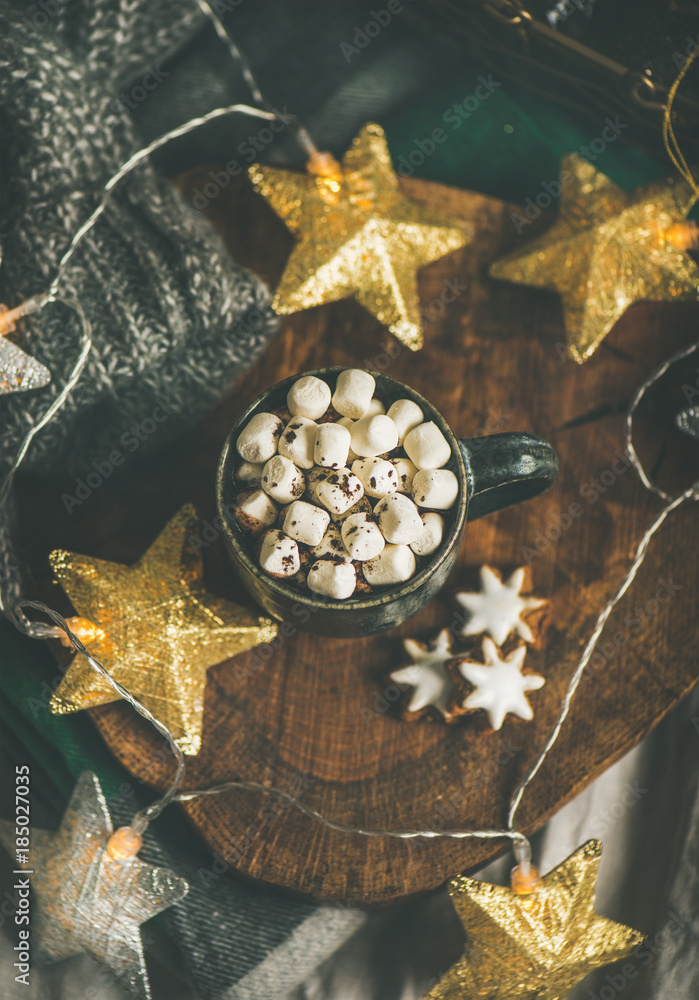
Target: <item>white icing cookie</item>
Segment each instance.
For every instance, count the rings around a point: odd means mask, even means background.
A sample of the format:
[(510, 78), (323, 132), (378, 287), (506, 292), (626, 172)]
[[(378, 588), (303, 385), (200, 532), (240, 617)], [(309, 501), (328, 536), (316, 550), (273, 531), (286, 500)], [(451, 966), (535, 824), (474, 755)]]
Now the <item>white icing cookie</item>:
[(521, 597), (519, 592), (524, 582), (525, 574), (524, 568), (516, 569), (508, 580), (503, 582), (500, 576), (488, 566), (483, 566), (480, 571), (481, 593), (456, 593), (456, 600), (470, 613), (470, 618), (459, 633), (465, 637), (486, 632), (500, 647), (513, 631), (521, 638), (529, 643), (534, 642), (534, 637), (528, 625), (522, 618), (523, 614), (547, 604), (545, 600), (532, 597)]
[(458, 668), (463, 677), (476, 688), (464, 701), (462, 707), (469, 710), (484, 709), (488, 714), (490, 723), (494, 730), (499, 730), (508, 712), (526, 720), (532, 720), (533, 712), (524, 692), (540, 689), (546, 681), (543, 677), (533, 674), (526, 675), (521, 673), (526, 653), (526, 646), (520, 646), (503, 659), (499, 651), (491, 639), (484, 637), (482, 648), (485, 664), (467, 660), (459, 663)]
[(393, 681), (413, 687), (412, 697), (408, 705), (408, 712), (417, 712), (429, 706), (433, 706), (447, 719), (450, 715), (447, 707), (453, 687), (453, 683), (446, 672), (445, 665), (454, 655), (451, 650), (452, 637), (448, 628), (441, 631), (433, 642), (428, 645), (411, 639), (404, 640), (404, 649), (411, 659), (413, 664), (394, 670), (389, 676)]

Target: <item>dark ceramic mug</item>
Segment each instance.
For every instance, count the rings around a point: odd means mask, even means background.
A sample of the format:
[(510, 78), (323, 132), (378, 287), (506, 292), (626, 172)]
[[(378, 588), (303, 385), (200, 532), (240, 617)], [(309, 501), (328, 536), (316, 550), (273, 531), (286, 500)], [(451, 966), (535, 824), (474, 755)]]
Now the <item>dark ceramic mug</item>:
[(406, 398), (414, 401), (422, 410), (426, 420), (434, 421), (450, 444), (452, 456), (447, 466), (456, 474), (460, 486), (458, 498), (450, 510), (440, 512), (445, 520), (444, 538), (435, 553), (423, 559), (417, 573), (406, 582), (341, 602), (302, 591), (264, 573), (254, 559), (250, 538), (241, 531), (233, 516), (234, 470), (241, 460), (236, 451), (236, 439), (252, 417), (259, 411), (270, 412), (286, 406), (286, 396), (293, 383), (305, 374), (322, 378), (333, 389), (342, 367), (334, 367), (299, 373), (269, 388), (240, 416), (224, 444), (217, 472), (217, 506), (227, 551), (248, 593), (274, 618), (292, 623), (296, 628), (326, 636), (343, 637), (367, 636), (395, 627), (421, 610), (441, 590), (457, 559), (466, 522), (536, 497), (553, 485), (559, 467), (553, 447), (540, 437), (525, 433), (503, 433), (481, 438), (458, 440), (438, 410), (415, 390), (390, 376), (374, 373), (377, 394), (388, 403)]

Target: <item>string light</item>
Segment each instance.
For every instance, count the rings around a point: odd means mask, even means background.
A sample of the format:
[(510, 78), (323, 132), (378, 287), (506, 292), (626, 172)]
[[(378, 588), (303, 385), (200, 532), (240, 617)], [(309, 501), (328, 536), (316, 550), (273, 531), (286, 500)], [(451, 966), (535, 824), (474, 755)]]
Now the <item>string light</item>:
[(675, 497), (670, 497), (648, 477), (638, 457), (632, 440), (633, 416), (648, 389), (672, 366), (699, 348), (699, 342), (679, 350), (647, 377), (635, 393), (627, 412), (625, 436), (627, 453), (645, 487), (668, 501), (641, 539), (631, 566), (615, 594), (602, 610), (575, 671), (570, 679), (558, 718), (542, 750), (510, 799), (506, 829), (485, 830), (461, 829), (435, 831), (428, 829), (394, 830), (353, 826), (327, 817), (297, 799), (287, 792), (254, 782), (234, 780), (203, 789), (179, 792), (185, 769), (184, 756), (167, 729), (133, 696), (114, 679), (98, 660), (89, 653), (82, 641), (61, 616), (41, 602), (24, 601), (17, 607), (20, 630), (37, 639), (56, 634), (55, 627), (27, 620), (23, 610), (31, 609), (45, 613), (65, 635), (72, 646), (126, 701), (167, 739), (176, 761), (175, 777), (165, 794), (135, 816), (129, 827), (115, 833), (110, 841), (112, 851), (140, 850), (140, 838), (151, 820), (158, 816), (171, 802), (186, 802), (197, 798), (235, 791), (250, 791), (265, 794), (286, 801), (304, 815), (337, 832), (368, 837), (380, 837), (404, 840), (445, 838), (456, 839), (511, 840), (517, 864), (511, 871), (511, 886), (514, 893), (525, 898), (532, 895), (541, 883), (540, 873), (531, 863), (531, 844), (527, 837), (515, 827), (515, 817), (526, 789), (535, 777), (557, 741), (581, 678), (611, 613), (631, 585), (644, 561), (651, 540), (669, 515), (688, 499), (699, 500), (699, 480)]
[[(19, 630), (33, 638), (64, 637), (60, 640), (85, 658), (90, 666), (167, 741), (176, 764), (174, 776), (166, 792), (145, 809), (135, 815), (130, 825), (114, 831), (107, 845), (108, 855), (116, 861), (134, 857), (140, 849), (147, 825), (170, 804), (235, 790), (259, 792), (282, 799), (329, 829), (360, 836), (397, 838), (402, 840), (447, 838), (458, 839), (510, 839), (517, 862), (511, 876), (513, 893), (526, 896), (533, 893), (540, 882), (539, 872), (531, 863), (531, 845), (527, 837), (515, 827), (515, 817), (525, 791), (539, 771), (556, 742), (585, 669), (613, 609), (628, 590), (643, 563), (651, 540), (669, 515), (688, 499), (699, 499), (699, 480), (674, 499), (648, 477), (632, 442), (633, 415), (647, 390), (674, 364), (699, 348), (695, 343), (671, 356), (643, 382), (634, 396), (626, 415), (626, 451), (644, 486), (667, 502), (639, 543), (633, 563), (613, 597), (602, 610), (569, 684), (556, 722), (544, 746), (510, 800), (506, 830), (391, 830), (356, 827), (326, 817), (286, 792), (253, 782), (231, 781), (207, 789), (179, 792), (185, 773), (185, 757), (167, 728), (136, 698), (114, 678), (84, 644), (94, 638), (94, 625), (81, 618), (65, 619), (41, 601), (21, 601), (14, 609), (6, 609), (0, 590), (0, 609), (9, 612)], [(80, 353), (65, 387), (23, 441), (16, 458), (0, 490), (0, 508), (6, 501), (12, 480), (34, 437), (62, 406), (82, 372), (92, 347), (90, 322), (78, 300), (60, 298), (58, 291), (64, 274), (78, 246), (99, 220), (116, 185), (148, 156), (169, 141), (222, 116), (239, 113), (269, 120), (279, 120), (279, 114), (265, 99), (246, 60), (206, 0), (196, 0), (241, 69), (256, 102), (271, 109), (263, 110), (240, 104), (221, 107), (176, 127), (133, 154), (105, 184), (100, 203), (72, 238), (47, 292), (29, 299), (12, 310), (0, 314), (0, 334), (13, 330), (15, 320), (58, 300), (78, 312), (83, 334)], [(342, 171), (332, 155), (319, 151), (303, 127), (293, 129), (309, 158), (308, 170), (330, 186), (339, 185)], [(690, 57), (671, 89), (665, 111), (664, 134), (667, 149), (679, 171), (698, 190), (679, 148), (673, 152), (668, 141), (676, 143), (671, 121), (671, 107), (679, 84), (695, 56)], [(54, 625), (30, 620), (24, 612), (31, 610), (45, 614)]]

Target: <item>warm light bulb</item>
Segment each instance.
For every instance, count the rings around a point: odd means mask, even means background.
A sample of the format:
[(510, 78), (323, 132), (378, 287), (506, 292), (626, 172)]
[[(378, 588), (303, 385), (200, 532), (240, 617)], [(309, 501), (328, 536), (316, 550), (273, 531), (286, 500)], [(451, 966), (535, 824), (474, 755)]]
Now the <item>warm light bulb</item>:
[(114, 860), (123, 861), (135, 857), (141, 849), (143, 842), (142, 837), (129, 826), (125, 826), (117, 829), (110, 837), (106, 847), (107, 854)]

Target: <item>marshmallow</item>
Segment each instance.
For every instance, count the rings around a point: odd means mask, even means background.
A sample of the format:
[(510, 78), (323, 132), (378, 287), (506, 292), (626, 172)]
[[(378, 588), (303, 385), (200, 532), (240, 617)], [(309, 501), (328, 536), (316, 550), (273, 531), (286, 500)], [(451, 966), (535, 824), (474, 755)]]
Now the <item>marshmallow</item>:
[(363, 573), (366, 580), (371, 586), (386, 586), (400, 583), (409, 579), (415, 571), (416, 565), (415, 557), (408, 545), (396, 544), (388, 544), (378, 556), (373, 559), (362, 564)]
[(365, 513), (369, 515), (373, 513), (371, 504), (368, 497), (364, 496), (351, 507), (340, 513), (330, 511), (331, 519), (335, 524), (341, 524), (349, 516), (358, 513)]
[(431, 512), (421, 514), (421, 518), (424, 528), (418, 537), (409, 545), (413, 552), (419, 556), (426, 556), (432, 554), (438, 547), (442, 540), (444, 529), (444, 520), (439, 514)]
[(410, 494), (411, 492), (413, 478), (417, 471), (416, 467), (409, 459), (401, 457), (389, 460), (396, 470), (399, 484), (398, 492), (404, 494)]
[(337, 562), (330, 559), (322, 559), (315, 562), (308, 573), (307, 582), (309, 589), (317, 593), (339, 600), (345, 600), (353, 594), (356, 586), (356, 574), (355, 569), (351, 562)]
[(451, 457), (451, 449), (445, 437), (435, 423), (429, 422), (421, 424), (409, 432), (405, 438), (403, 445), (408, 456), (418, 469), (438, 469), (447, 463)]
[(388, 411), (388, 416), (392, 418), (398, 429), (398, 444), (402, 446), (406, 436), (409, 432), (422, 423), (424, 418), (423, 413), (419, 406), (409, 399), (401, 399), (394, 402), (390, 407)]
[(397, 490), (399, 485), (398, 475), (393, 465), (386, 460), (373, 458), (355, 460), (352, 466), (352, 471), (362, 481), (366, 495), (376, 498), (381, 498)]
[(306, 484), (306, 492), (305, 499), (312, 504), (318, 504), (318, 500), (316, 490), (318, 484), (326, 478), (330, 474), (331, 470), (320, 468), (314, 467), (305, 474)]
[(381, 400), (375, 397), (373, 397), (370, 402), (369, 406), (364, 416), (372, 416), (384, 414), (386, 413), (385, 407)]
[(364, 489), (360, 479), (351, 472), (348, 468), (344, 467), (331, 474), (316, 484), (315, 490), (318, 501), (332, 513), (340, 515), (344, 513), (363, 497)]
[(280, 436), (278, 444), (278, 450), (280, 455), (291, 460), (297, 467), (308, 470), (314, 466), (314, 451), (317, 429), (316, 423), (311, 419), (301, 416), (296, 416), (291, 419)]
[(337, 469), (346, 466), (351, 440), (351, 433), (347, 428), (335, 423), (322, 423), (317, 429), (314, 453), (315, 463), (321, 467)]
[(392, 451), (398, 444), (398, 430), (391, 418), (385, 415), (379, 415), (371, 417), (365, 417), (356, 421), (351, 430), (351, 447), (360, 457), (374, 457)]
[[(351, 429), (355, 421), (347, 417), (342, 417), (337, 423), (341, 426), (346, 427), (351, 433)], [(359, 457), (352, 449), (350, 444), (350, 446), (347, 459), (347, 463), (353, 462), (355, 460)]]
[(255, 415), (239, 435), (236, 444), (238, 452), (243, 459), (252, 463), (264, 463), (274, 456), (277, 450), (277, 443), (283, 427), (282, 421), (272, 413), (262, 412)]
[(342, 523), (342, 540), (351, 558), (361, 562), (375, 558), (385, 548), (385, 541), (378, 526), (371, 516), (363, 513), (349, 515)]
[(441, 509), (448, 509), (453, 505), (457, 498), (459, 490), (458, 480), (454, 473), (445, 469), (426, 469), (420, 471), (415, 475), (412, 486), (412, 495), (416, 504), (422, 507)]
[(408, 545), (416, 539), (422, 531), (424, 526), (417, 508), (411, 499), (404, 495), (397, 493), (393, 493), (381, 500), (374, 509), (374, 513), (379, 519), (379, 525), (384, 536), (389, 543), (397, 545)]
[(277, 506), (271, 498), (260, 488), (253, 491), (241, 494), (234, 506), (234, 513), (235, 519), (242, 529), (254, 535), (258, 535), (267, 527), (273, 523), (277, 515)]
[(320, 543), (312, 548), (312, 555), (318, 559), (328, 556), (337, 559), (346, 561), (350, 558), (343, 542), (340, 528), (336, 525), (331, 523), (326, 530)]
[(243, 461), (238, 467), (235, 474), (235, 478), (241, 481), (251, 482), (255, 481), (259, 482), (262, 474), (263, 463), (254, 463)]
[(329, 514), (320, 508), (302, 501), (293, 501), (287, 509), (283, 526), (284, 532), (289, 536), (307, 545), (315, 546), (320, 543), (330, 522)]
[(329, 386), (321, 380), (313, 376), (304, 376), (293, 384), (287, 396), (287, 405), (290, 412), (293, 416), (300, 416), (315, 420), (321, 417), (329, 407), (331, 400), (331, 394)]
[(375, 380), (367, 371), (351, 369), (341, 372), (337, 379), (335, 392), (332, 397), (332, 404), (335, 410), (342, 415), (354, 419), (362, 418), (369, 408), (375, 388)]
[(293, 576), (300, 568), (300, 559), (298, 547), (296, 541), (276, 529), (267, 532), (263, 539), (260, 554), (260, 565), (264, 571), (275, 577), (286, 577)]
[(290, 459), (280, 456), (274, 456), (264, 466), (261, 481), (262, 488), (271, 496), (281, 503), (288, 503), (300, 497), (305, 489), (305, 481), (303, 475)]

